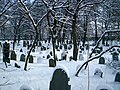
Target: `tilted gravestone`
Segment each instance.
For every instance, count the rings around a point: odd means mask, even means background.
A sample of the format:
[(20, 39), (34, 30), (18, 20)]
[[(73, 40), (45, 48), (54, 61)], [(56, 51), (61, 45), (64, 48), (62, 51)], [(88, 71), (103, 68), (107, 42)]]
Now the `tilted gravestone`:
[(29, 63), (33, 63), (34, 60), (32, 55), (30, 55), (29, 59)]
[(51, 58), (50, 60), (49, 58), (49, 67), (55, 67), (56, 65), (56, 61)]
[(54, 72), (52, 78), (51, 82), (50, 80), (50, 85), (49, 90), (71, 90), (71, 85), (68, 84), (68, 83), (70, 79), (68, 74), (64, 69), (62, 66), (61, 68), (57, 68)]
[(16, 60), (16, 55), (15, 51), (11, 51), (11, 60)]
[(103, 76), (103, 71), (102, 73), (101, 69), (97, 68), (96, 67), (94, 75), (102, 78)]
[(25, 55), (23, 54), (22, 53), (20, 57), (20, 61), (26, 62), (25, 61)]
[(112, 60), (115, 61), (119, 61), (118, 55), (120, 55), (116, 52), (111, 53), (112, 55)]
[(83, 54), (80, 53), (79, 56), (79, 60), (82, 61), (84, 60)]
[(120, 82), (120, 72), (118, 72), (115, 77), (115, 82)]
[(100, 57), (99, 60), (99, 64), (105, 64), (105, 58), (104, 57)]

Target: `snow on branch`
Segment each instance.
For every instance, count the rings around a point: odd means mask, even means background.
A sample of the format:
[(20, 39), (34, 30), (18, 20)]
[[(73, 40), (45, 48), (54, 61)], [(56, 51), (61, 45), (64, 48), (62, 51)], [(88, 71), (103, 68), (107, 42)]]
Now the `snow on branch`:
[(90, 58), (85, 62), (83, 63), (81, 67), (80, 67), (75, 75), (76, 76), (78, 76), (79, 73), (82, 68), (91, 61), (100, 57), (105, 53), (112, 49), (112, 48), (116, 47), (120, 48), (120, 46), (114, 45), (116, 46), (111, 46), (111, 47), (104, 51), (103, 51), (99, 54), (94, 57)]

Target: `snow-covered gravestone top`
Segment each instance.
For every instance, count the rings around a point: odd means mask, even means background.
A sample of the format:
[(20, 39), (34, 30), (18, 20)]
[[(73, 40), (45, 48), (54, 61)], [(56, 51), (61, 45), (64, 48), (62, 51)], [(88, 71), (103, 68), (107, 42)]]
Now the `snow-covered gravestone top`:
[(52, 77), (52, 81), (51, 79), (50, 84), (49, 90), (71, 90), (71, 86), (69, 85), (68, 84), (69, 80), (70, 80), (68, 71), (66, 67), (62, 66), (57, 66), (59, 67), (56, 67)]
[(33, 90), (30, 86), (26, 85), (22, 85), (19, 90)]

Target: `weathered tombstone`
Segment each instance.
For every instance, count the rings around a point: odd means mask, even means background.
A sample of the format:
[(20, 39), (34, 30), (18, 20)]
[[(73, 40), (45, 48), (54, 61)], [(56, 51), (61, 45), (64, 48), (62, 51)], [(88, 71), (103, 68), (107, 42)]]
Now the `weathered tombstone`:
[(10, 63), (9, 53), (10, 51), (10, 47), (9, 43), (5, 42), (3, 45), (3, 62), (6, 62)]
[(49, 58), (49, 67), (55, 67), (56, 65), (56, 61), (51, 58), (50, 60)]
[(118, 72), (115, 77), (115, 82), (120, 82), (120, 72)]
[(11, 51), (11, 60), (16, 60), (16, 55), (15, 51)]
[(23, 54), (22, 53), (20, 57), (20, 61), (26, 62), (25, 61), (25, 55)]
[(26, 47), (27, 44), (26, 41), (23, 41), (23, 47)]
[(97, 68), (96, 67), (94, 75), (102, 78), (103, 76), (103, 71), (102, 73), (101, 69)]
[(69, 80), (70, 80), (68, 72), (65, 72), (68, 70), (64, 70), (67, 68), (64, 69), (64, 67), (62, 67), (55, 69), (55, 70), (53, 74), (51, 82), (50, 80), (50, 85), (49, 90), (71, 90), (71, 85), (69, 85)]
[(20, 52), (23, 52), (22, 48), (21, 50), (20, 48)]
[(100, 84), (102, 85), (98, 85), (96, 88), (96, 90), (112, 90), (114, 89), (110, 86), (106, 84)]
[(32, 52), (35, 52), (35, 49), (33, 47)]
[(118, 55), (120, 55), (116, 52), (111, 53), (112, 55), (112, 60), (114, 61), (118, 61), (119, 60)]
[(29, 58), (29, 63), (33, 63), (33, 56), (31, 54)]
[(105, 64), (105, 58), (104, 57), (100, 57), (99, 60), (99, 64)]
[(84, 60), (83, 54), (80, 53), (79, 56), (79, 60), (82, 61)]

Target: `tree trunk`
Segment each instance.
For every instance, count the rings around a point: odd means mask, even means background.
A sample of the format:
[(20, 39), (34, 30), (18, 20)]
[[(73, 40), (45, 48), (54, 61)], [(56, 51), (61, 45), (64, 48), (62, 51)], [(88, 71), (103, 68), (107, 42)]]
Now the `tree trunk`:
[(78, 53), (77, 43), (76, 30), (76, 16), (77, 18), (76, 14), (76, 12), (73, 16), (72, 25), (72, 31), (73, 43), (73, 60), (77, 61), (77, 57)]

